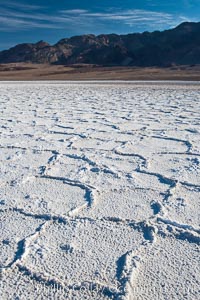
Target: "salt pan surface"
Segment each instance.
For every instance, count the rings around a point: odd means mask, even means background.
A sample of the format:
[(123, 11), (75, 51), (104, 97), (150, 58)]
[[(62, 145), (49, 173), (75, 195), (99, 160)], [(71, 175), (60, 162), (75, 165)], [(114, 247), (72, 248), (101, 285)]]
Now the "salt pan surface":
[(117, 83), (39, 83), (0, 83), (0, 154), (0, 177), (1, 181), (0, 198), (0, 296), (2, 300), (13, 299), (140, 299), (164, 300), (173, 299), (198, 299), (200, 281), (199, 250), (200, 236), (199, 219), (200, 203), (199, 199), (200, 191), (200, 88), (198, 84), (164, 83)]

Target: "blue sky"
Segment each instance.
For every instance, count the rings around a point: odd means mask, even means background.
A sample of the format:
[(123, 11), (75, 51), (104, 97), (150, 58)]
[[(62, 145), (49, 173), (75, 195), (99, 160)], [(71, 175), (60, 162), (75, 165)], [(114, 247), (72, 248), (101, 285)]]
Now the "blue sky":
[(16, 44), (26, 42), (36, 42), (42, 39), (50, 43), (56, 43), (59, 39), (76, 35), (91, 33), (97, 34), (106, 33), (116, 33), (121, 34), (126, 33), (147, 31), (162, 30), (174, 27), (180, 23), (186, 21), (200, 21), (200, 0), (104, 0), (47, 0), (33, 0), (29, 1), (19, 0), (0, 0), (0, 49), (6, 49)]

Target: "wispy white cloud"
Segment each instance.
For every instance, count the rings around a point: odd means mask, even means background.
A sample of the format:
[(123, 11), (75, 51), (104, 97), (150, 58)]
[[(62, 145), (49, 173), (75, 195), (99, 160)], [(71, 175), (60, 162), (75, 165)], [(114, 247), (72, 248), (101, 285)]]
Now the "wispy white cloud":
[(42, 13), (41, 7), (39, 6), (25, 4), (21, 4), (14, 2), (7, 2), (7, 4), (3, 5), (0, 11), (0, 31), (27, 30), (31, 28), (38, 28), (61, 29), (67, 28), (71, 29), (77, 27), (77, 25), (81, 26), (82, 31), (93, 32), (95, 28), (102, 28), (108, 26), (115, 26), (115, 24), (120, 25), (116, 29), (122, 25), (131, 28), (133, 27), (138, 28), (146, 28), (150, 30), (168, 28), (177, 25), (184, 21), (192, 21), (186, 16), (181, 15), (179, 16), (162, 12), (143, 10), (136, 9), (122, 10), (112, 10), (92, 12), (92, 11), (82, 9), (62, 10), (56, 11), (53, 13)]
[(32, 28), (38, 28), (61, 29), (64, 27), (59, 24), (66, 22), (67, 17), (61, 17), (55, 15), (51, 16), (47, 14), (41, 12), (42, 6), (29, 5), (12, 2), (12, 3), (8, 2), (3, 4), (0, 13), (0, 31), (4, 31), (11, 32), (15, 31), (28, 30)]
[(58, 11), (61, 13), (68, 14), (83, 14), (88, 12), (88, 10), (78, 9), (73, 9), (71, 10), (62, 10)]
[(6, 1), (0, 5), (4, 6), (17, 9), (28, 10), (38, 10), (44, 8), (44, 6), (34, 5), (30, 4), (26, 4), (13, 1)]
[(177, 15), (172, 14), (163, 12), (144, 10), (136, 9), (129, 9), (127, 10), (112, 10), (101, 12), (96, 12), (77, 10), (80, 13), (73, 11), (64, 10), (66, 11), (60, 11), (61, 14), (66, 17), (70, 15), (73, 15), (80, 20), (84, 21), (92, 21), (97, 23), (95, 24), (106, 22), (104, 23), (109, 23), (125, 25), (131, 28), (133, 27), (140, 28), (145, 27), (151, 30), (161, 29), (173, 27), (184, 21), (197, 21), (189, 18), (187, 16)]
[(29, 21), (12, 18), (11, 19), (0, 16), (0, 25), (1, 23), (0, 30), (2, 32), (13, 32), (13, 30), (18, 31), (22, 31), (20, 30), (26, 31), (30, 29), (36, 28), (51, 29), (59, 29), (63, 28), (58, 25), (49, 23), (40, 23), (32, 21)]

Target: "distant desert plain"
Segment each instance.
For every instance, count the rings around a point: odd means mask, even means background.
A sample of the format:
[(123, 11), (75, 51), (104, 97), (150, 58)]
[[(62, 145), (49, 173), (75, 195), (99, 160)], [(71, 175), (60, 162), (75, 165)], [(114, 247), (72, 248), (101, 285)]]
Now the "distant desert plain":
[(154, 67), (125, 67), (121, 66), (105, 67), (100, 66), (83, 64), (73, 65), (57, 65), (43, 64), (21, 63), (11, 63), (7, 64), (0, 64), (0, 81), (11, 80), (16, 81), (20, 80), (24, 81), (37, 80), (172, 80), (195, 81), (200, 81), (200, 65), (191, 65), (173, 66), (164, 68)]

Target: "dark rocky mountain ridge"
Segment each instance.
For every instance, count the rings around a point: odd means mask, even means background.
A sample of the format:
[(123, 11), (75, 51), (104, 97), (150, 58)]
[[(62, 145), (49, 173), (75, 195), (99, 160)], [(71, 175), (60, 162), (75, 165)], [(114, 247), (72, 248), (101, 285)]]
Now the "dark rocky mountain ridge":
[(53, 46), (43, 41), (34, 44), (28, 43), (20, 44), (7, 50), (0, 51), (0, 63), (8, 63), (25, 62), (38, 63), (61, 64), (67, 65), (76, 64), (91, 64), (107, 66), (139, 66), (144, 67), (153, 66), (166, 67), (171, 65), (200, 64), (200, 22), (196, 23), (190, 22), (185, 22), (173, 29), (163, 31), (159, 31), (129, 34), (125, 35), (109, 34), (104, 34), (96, 36), (91, 34), (62, 39)]

